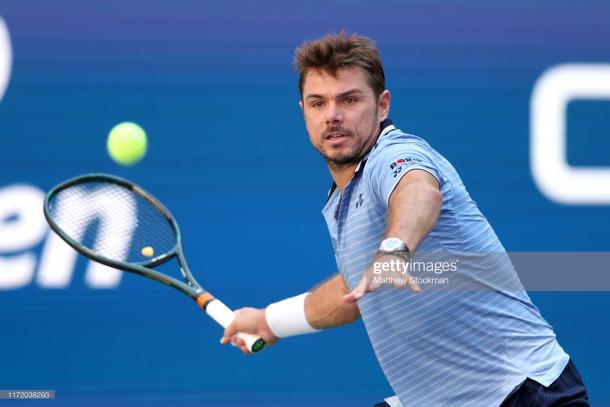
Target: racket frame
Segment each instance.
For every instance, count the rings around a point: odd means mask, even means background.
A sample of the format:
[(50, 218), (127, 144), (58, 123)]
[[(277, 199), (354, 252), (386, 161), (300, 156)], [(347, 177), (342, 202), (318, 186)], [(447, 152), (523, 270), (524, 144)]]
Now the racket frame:
[[(218, 301), (214, 309), (220, 309), (221, 318), (208, 312), (219, 324), (226, 327), (228, 319), (228, 313), (232, 311), (208, 292), (202, 288), (190, 271), (183, 252), (181, 235), (179, 227), (174, 218), (166, 207), (152, 195), (138, 185), (117, 176), (101, 173), (91, 173), (72, 178), (59, 184), (47, 192), (44, 201), (44, 216), (52, 230), (71, 247), (79, 253), (94, 261), (113, 268), (141, 275), (172, 287), (191, 297), (204, 311), (214, 301)], [(82, 184), (95, 181), (100, 182), (114, 183), (131, 191), (147, 201), (157, 209), (169, 223), (176, 235), (176, 245), (169, 251), (144, 262), (136, 263), (128, 263), (107, 258), (80, 244), (65, 233), (53, 219), (49, 204), (51, 198), (63, 190)], [(178, 260), (180, 270), (184, 278), (184, 282), (151, 268), (165, 263), (175, 258)], [(240, 333), (237, 335), (245, 338), (252, 353), (262, 350), (265, 344), (264, 340), (249, 334)]]

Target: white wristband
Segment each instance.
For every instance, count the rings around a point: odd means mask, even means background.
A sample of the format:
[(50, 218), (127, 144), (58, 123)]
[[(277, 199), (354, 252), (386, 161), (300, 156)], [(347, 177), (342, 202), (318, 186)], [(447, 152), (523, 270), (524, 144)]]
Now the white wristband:
[(274, 334), (279, 338), (304, 334), (319, 332), (320, 330), (313, 328), (307, 320), (305, 310), (305, 298), (310, 293), (303, 293), (303, 294), (280, 301), (269, 305), (266, 309), (265, 314), (268, 325)]

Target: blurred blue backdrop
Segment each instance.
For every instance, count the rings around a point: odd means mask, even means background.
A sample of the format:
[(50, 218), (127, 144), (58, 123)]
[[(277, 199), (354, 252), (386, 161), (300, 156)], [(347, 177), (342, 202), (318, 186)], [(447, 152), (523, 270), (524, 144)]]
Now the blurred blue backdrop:
[[(284, 2), (114, 1), (97, 2), (0, 0), (0, 15), (8, 29), (12, 59), (10, 77), (0, 111), (0, 389), (57, 389), (57, 399), (49, 405), (79, 406), (112, 405), (368, 406), (391, 394), (361, 323), (311, 336), (290, 339), (255, 357), (244, 357), (234, 349), (217, 344), (222, 331), (185, 297), (159, 284), (126, 274), (115, 288), (97, 289), (85, 283), (86, 260), (79, 259), (63, 286), (48, 289), (39, 274), (43, 268), (55, 272), (53, 263), (45, 264), (44, 247), (49, 235), (41, 215), (40, 194), (64, 179), (86, 172), (108, 172), (133, 180), (158, 196), (172, 211), (182, 227), (187, 258), (199, 280), (232, 307), (259, 306), (301, 292), (335, 272), (332, 250), (320, 211), (330, 182), (324, 163), (309, 144), (298, 105), (297, 79), (291, 66), (294, 48), (305, 40), (344, 29), (373, 37), (380, 47), (392, 96), (391, 117), (400, 128), (424, 137), (454, 163), (475, 200), (491, 222), (508, 251), (609, 251), (610, 205), (570, 206), (551, 202), (535, 186), (529, 165), (530, 99), (535, 82), (549, 67), (569, 62), (610, 63), (610, 3), (606, 1), (485, 1), (481, 0)], [(606, 348), (609, 329), (610, 293), (532, 293), (533, 298), (582, 372), (594, 405), (610, 405), (610, 352)], [(567, 113), (569, 164), (610, 166), (610, 101), (572, 103)], [(105, 153), (107, 131), (122, 120), (138, 122), (149, 133), (149, 155), (135, 167), (118, 167)], [(8, 51), (0, 49), (0, 58), (7, 60)]]

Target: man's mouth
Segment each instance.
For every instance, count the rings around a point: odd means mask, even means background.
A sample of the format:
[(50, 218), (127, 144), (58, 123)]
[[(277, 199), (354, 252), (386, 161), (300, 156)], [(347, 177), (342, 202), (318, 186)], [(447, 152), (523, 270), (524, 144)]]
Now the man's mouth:
[(336, 132), (337, 133), (329, 133), (326, 137), (327, 140), (335, 140), (345, 138), (349, 136), (347, 135), (349, 134)]

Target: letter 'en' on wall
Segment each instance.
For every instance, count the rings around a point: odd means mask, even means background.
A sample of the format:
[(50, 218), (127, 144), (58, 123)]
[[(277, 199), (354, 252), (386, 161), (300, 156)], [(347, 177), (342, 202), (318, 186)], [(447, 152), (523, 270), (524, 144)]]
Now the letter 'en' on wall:
[(570, 166), (567, 161), (566, 138), (567, 106), (573, 100), (610, 100), (610, 64), (562, 64), (545, 71), (535, 84), (531, 100), (530, 147), (530, 166), (535, 183), (544, 195), (555, 202), (572, 205), (583, 204), (605, 205), (610, 203), (610, 167)]
[[(73, 194), (59, 198), (54, 210), (59, 219), (67, 217), (74, 221), (59, 225), (66, 234), (76, 241), (82, 241), (90, 224), (99, 218), (100, 224), (92, 251), (112, 260), (123, 261), (124, 257), (116, 257), (119, 253), (123, 256), (127, 254), (126, 248), (130, 246), (137, 224), (137, 204), (132, 196), (121, 188), (117, 187), (113, 193), (108, 193), (107, 189), (85, 194)], [(47, 240), (44, 248), (37, 280), (39, 285), (45, 287), (64, 287), (69, 283), (75, 264), (74, 250), (55, 234), (51, 234)], [(95, 262), (90, 262), (85, 275), (86, 282), (89, 286), (97, 288), (111, 288), (119, 284), (122, 276), (122, 272)], [(130, 205), (115, 205), (115, 198), (120, 195), (122, 202), (135, 201)], [(74, 209), (86, 207), (90, 210), (83, 212)], [(67, 215), (62, 216), (62, 212)]]
[[(0, 290), (9, 290), (22, 288), (29, 285), (35, 280), (39, 286), (46, 288), (67, 288), (72, 280), (78, 254), (60, 238), (49, 229), (43, 215), (44, 192), (35, 186), (24, 184), (13, 184), (0, 187)], [(100, 227), (96, 234), (94, 250), (102, 252), (106, 250), (115, 253), (122, 253), (131, 243), (136, 226), (135, 204), (119, 210), (111, 201), (101, 196), (94, 195), (86, 201), (77, 204), (92, 207), (96, 217), (100, 220)], [(85, 283), (92, 288), (112, 288), (119, 285), (123, 272), (89, 260), (85, 274)], [(85, 227), (94, 221), (94, 217), (88, 217), (80, 222)], [(39, 257), (37, 248), (44, 240), (42, 251)]]

